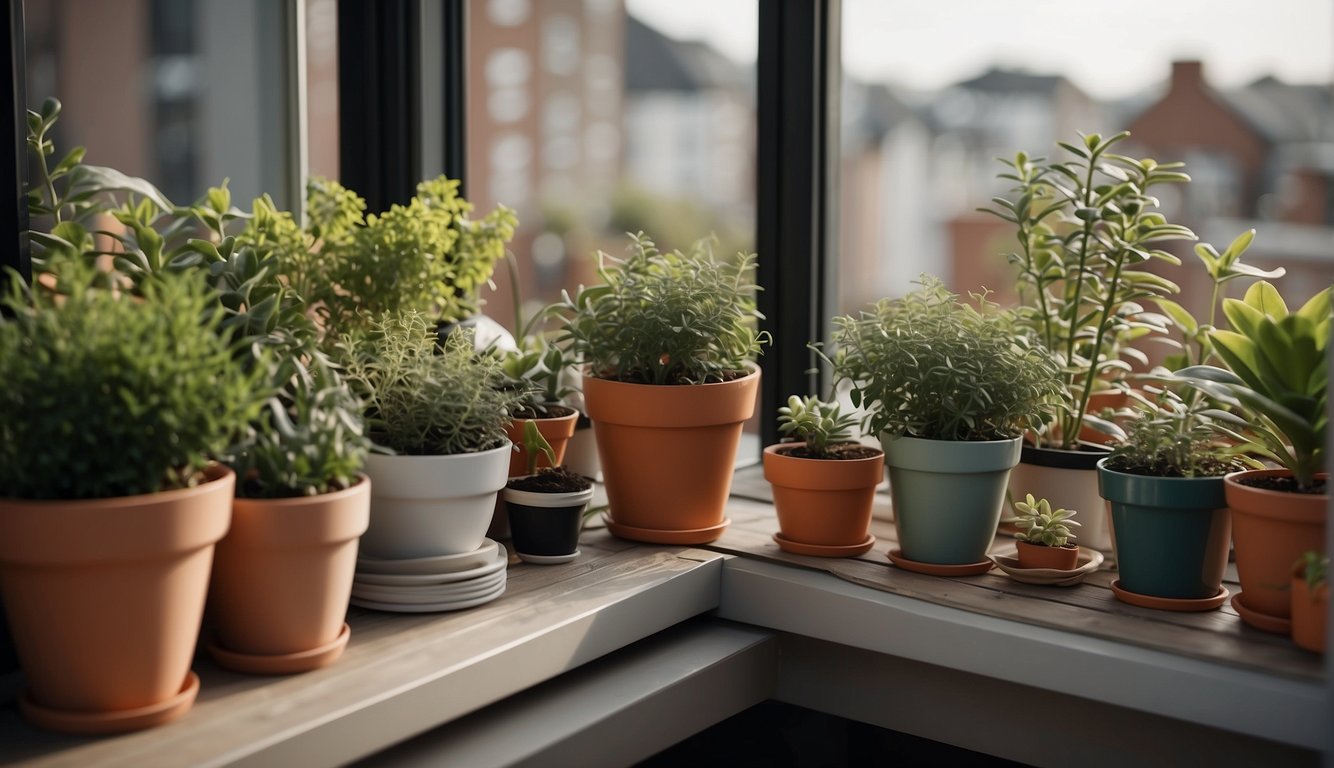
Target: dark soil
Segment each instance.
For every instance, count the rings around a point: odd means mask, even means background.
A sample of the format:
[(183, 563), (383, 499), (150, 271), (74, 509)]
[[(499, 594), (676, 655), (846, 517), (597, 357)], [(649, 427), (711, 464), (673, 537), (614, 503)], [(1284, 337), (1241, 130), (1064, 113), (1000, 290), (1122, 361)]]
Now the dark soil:
[(592, 481), (581, 475), (575, 474), (562, 466), (557, 468), (545, 468), (539, 469), (536, 475), (514, 478), (509, 480), (506, 487), (523, 491), (539, 493), (562, 493), (584, 491), (592, 486)]
[(1326, 493), (1327, 479), (1317, 479), (1310, 488), (1300, 489), (1293, 478), (1282, 476), (1265, 476), (1252, 478), (1242, 478), (1237, 481), (1241, 484), (1265, 490), (1293, 493), (1313, 494), (1317, 495)]
[(816, 454), (807, 449), (805, 443), (794, 443), (779, 449), (779, 453), (796, 458), (806, 458), (828, 460), (850, 460), (870, 458), (881, 455), (882, 451), (871, 447), (849, 442), (830, 445), (824, 455)]
[[(630, 372), (623, 376), (606, 375), (598, 377), (611, 381), (615, 381), (623, 383), (646, 384), (651, 383), (650, 378), (641, 372)], [(710, 381), (705, 383), (722, 383), (737, 380), (749, 375), (750, 371), (744, 370), (740, 371), (731, 371), (720, 374), (716, 381)], [(668, 385), (691, 385), (699, 383), (679, 378), (665, 382)]]
[[(1107, 462), (1107, 468), (1124, 473), (1150, 477), (1179, 478), (1185, 477), (1178, 467), (1165, 461), (1133, 462), (1113, 459)], [(1199, 467), (1200, 472), (1192, 476), (1197, 478), (1220, 477), (1228, 473), (1243, 468), (1220, 461), (1206, 462)]]
[(542, 404), (534, 408), (520, 408), (513, 413), (511, 418), (515, 420), (557, 418), (566, 417), (575, 412), (573, 408), (557, 404)]

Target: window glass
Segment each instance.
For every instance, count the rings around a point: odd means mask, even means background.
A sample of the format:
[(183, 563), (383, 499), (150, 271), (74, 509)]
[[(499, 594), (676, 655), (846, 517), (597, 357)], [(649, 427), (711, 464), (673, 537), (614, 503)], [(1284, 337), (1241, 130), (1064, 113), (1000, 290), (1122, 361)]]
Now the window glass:
[[(1141, 0), (1077, 5), (1043, 0), (1015, 4), (970, 0), (912, 4), (846, 0), (843, 4), (843, 81), (840, 249), (837, 261), (840, 312), (854, 312), (868, 301), (905, 292), (922, 271), (942, 276), (956, 292), (992, 288), (1002, 300), (1012, 295), (1013, 277), (1002, 253), (1012, 249), (1010, 225), (975, 210), (1009, 189), (996, 159), (1021, 151), (1050, 158), (1059, 153), (1054, 142), (1076, 140), (1078, 130), (1108, 135), (1129, 128), (1132, 138), (1117, 147), (1124, 154), (1186, 163), (1193, 182), (1162, 193), (1163, 212), (1220, 248), (1250, 226), (1259, 233), (1246, 259), (1260, 267), (1287, 266), (1282, 292), (1300, 301), (1334, 279), (1328, 244), (1334, 228), (1334, 90), (1334, 6), (1323, 0), (1273, 0), (1261, 13), (1247, 0), (1169, 3)], [(1175, 249), (1186, 263), (1167, 272), (1184, 287), (1183, 301), (1198, 317), (1209, 301), (1209, 283), (1188, 244)]]
[[(660, 0), (472, 0), (468, 10), (468, 198), (482, 211), (501, 203), (517, 210), (522, 225), (511, 247), (519, 262), (526, 316), (559, 296), (560, 290), (593, 281), (594, 250), (620, 253), (627, 242), (623, 233), (644, 230), (664, 248), (681, 247), (710, 232), (718, 237), (717, 254), (753, 249), (755, 112), (754, 67), (758, 13), (755, 0), (720, 0), (710, 3)], [(506, 270), (496, 272), (499, 289), (488, 296), (487, 313), (512, 328), (514, 315)]]

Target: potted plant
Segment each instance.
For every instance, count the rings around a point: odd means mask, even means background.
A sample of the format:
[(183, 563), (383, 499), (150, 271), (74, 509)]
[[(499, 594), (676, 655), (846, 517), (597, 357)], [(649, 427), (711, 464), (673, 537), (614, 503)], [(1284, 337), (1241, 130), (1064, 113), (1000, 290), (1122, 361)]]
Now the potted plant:
[(1323, 654), (1326, 648), (1329, 602), (1329, 586), (1327, 578), (1330, 561), (1329, 557), (1318, 552), (1307, 550), (1294, 566), (1291, 584), (1291, 627), (1293, 640), (1298, 646), (1310, 651)]
[(524, 334), (514, 350), (499, 353), (506, 386), (524, 392), (526, 396), (507, 427), (507, 434), (518, 450), (511, 456), (510, 477), (522, 475), (530, 464), (525, 437), (528, 422), (534, 423), (549, 447), (550, 453), (543, 452), (534, 458), (537, 467), (559, 466), (563, 462), (566, 445), (574, 433), (579, 415), (577, 410), (564, 404), (564, 400), (574, 390), (563, 383), (563, 373), (571, 364), (562, 349), (542, 336)]
[(599, 251), (599, 285), (584, 287), (552, 308), (565, 319), (558, 339), (585, 365), (582, 388), (588, 415), (592, 420), (610, 508), (608, 527), (617, 536), (652, 543), (698, 544), (716, 540), (727, 526), (724, 511), (743, 423), (753, 414), (760, 373), (752, 361), (769, 338), (756, 330), (755, 286), (751, 279), (755, 255), (740, 254), (733, 261), (714, 261), (708, 241), (698, 241), (687, 251), (662, 252), (642, 233), (632, 236), (628, 256), (621, 260)]
[(848, 381), (853, 404), (866, 409), (863, 425), (867, 434), (881, 434), (900, 546), (891, 556), (902, 566), (932, 572), (984, 572), (993, 564), (985, 558), (999, 522), (1009, 470), (1018, 462), (1022, 431), (1039, 422), (1045, 405), (1058, 394), (1058, 371), (1051, 356), (1015, 332), (1013, 313), (1001, 311), (979, 294), (975, 306), (959, 301), (937, 278), (923, 275), (919, 288), (900, 299), (884, 299), (858, 317), (835, 318), (833, 369), (836, 383)]
[(1265, 280), (1250, 286), (1243, 299), (1225, 299), (1222, 308), (1233, 330), (1215, 330), (1209, 334), (1217, 355), (1226, 363), (1228, 370), (1206, 365), (1186, 367), (1177, 374), (1217, 401), (1239, 409), (1246, 423), (1245, 429), (1219, 428), (1247, 451), (1277, 464), (1280, 469), (1257, 469), (1231, 473), (1225, 477), (1225, 495), (1232, 512), (1235, 559), (1242, 592), (1231, 599), (1244, 621), (1258, 628), (1280, 633), (1289, 632), (1290, 601), (1286, 593), (1291, 565), (1304, 551), (1324, 548), (1328, 496), (1324, 467), (1327, 395), (1326, 353), (1331, 321), (1330, 288), (1321, 291), (1292, 313), (1276, 289)]
[(827, 403), (816, 397), (793, 396), (779, 410), (779, 432), (798, 441), (767, 446), (762, 457), (765, 477), (771, 484), (780, 531), (774, 538), (780, 549), (797, 554), (832, 557), (856, 556), (870, 550), (876, 539), (868, 532), (876, 487), (884, 476), (883, 451), (850, 440), (857, 416), (843, 413), (838, 403)]
[(1118, 600), (1167, 610), (1209, 610), (1222, 604), (1229, 592), (1221, 585), (1229, 555), (1231, 520), (1224, 495), (1223, 476), (1244, 466), (1233, 450), (1219, 443), (1213, 422), (1240, 423), (1240, 418), (1219, 409), (1193, 391), (1183, 397), (1168, 387), (1146, 389), (1153, 399), (1140, 395), (1139, 417), (1128, 425), (1126, 440), (1098, 463), (1100, 494), (1110, 502), (1119, 576), (1112, 589)]
[(1163, 241), (1196, 239), (1190, 229), (1168, 222), (1159, 210), (1153, 187), (1190, 181), (1181, 164), (1126, 157), (1111, 151), (1130, 133), (1082, 135), (1078, 143), (1059, 142), (1068, 159), (1051, 161), (1019, 153), (1000, 176), (1016, 183), (1012, 198), (993, 198), (998, 209), (983, 209), (1015, 225), (1018, 250), (1006, 256), (1018, 269), (1018, 327), (1060, 360), (1061, 399), (1049, 419), (1032, 432), (1010, 486), (1015, 500), (1031, 492), (1047, 497), (1057, 506), (1085, 511), (1083, 543), (1106, 552), (1111, 543), (1097, 490), (1096, 462), (1107, 454), (1103, 448), (1079, 444), (1081, 428), (1087, 424), (1114, 429), (1089, 410), (1096, 392), (1112, 389), (1111, 378), (1130, 369), (1129, 361), (1146, 362), (1144, 354), (1127, 343), (1134, 338), (1166, 330), (1166, 317), (1143, 310), (1143, 302), (1178, 292), (1178, 286), (1143, 266), (1155, 261), (1179, 265), (1180, 259), (1159, 247)]
[(510, 478), (505, 487), (504, 494), (515, 552), (526, 562), (538, 564), (554, 564), (568, 562), (578, 556), (578, 539), (586, 506), (593, 495), (592, 482), (559, 466), (538, 467), (538, 457), (543, 456), (550, 462), (556, 462), (554, 452), (539, 429), (537, 422), (530, 420), (525, 423), (523, 440), (527, 462), (525, 475)]
[(1079, 546), (1068, 542), (1077, 537), (1069, 528), (1080, 526), (1079, 522), (1072, 519), (1077, 511), (1062, 509), (1052, 509), (1047, 499), (1035, 499), (1030, 493), (1025, 500), (1015, 504), (1017, 515), (1014, 521), (1018, 527), (1016, 535), (1018, 567), (1026, 569), (1041, 568), (1068, 571), (1076, 567), (1079, 556)]
[(372, 481), (371, 520), (360, 546), (365, 554), (380, 559), (420, 558), (473, 551), (482, 545), (498, 495), (507, 480), (512, 447), (504, 429), (528, 392), (504, 387), (499, 361), (492, 355), (476, 354), (470, 329), (459, 329), (439, 344), (434, 321), (417, 311), (383, 315), (363, 330), (343, 334), (337, 352), (347, 383), (365, 404), (370, 434), (379, 451), (370, 454), (365, 468)]
[(0, 336), (0, 482), (0, 588), (28, 688), (20, 705), (25, 717), (43, 727), (87, 733), (133, 730), (172, 720), (190, 709), (199, 683), (190, 668), (201, 623), (214, 545), (229, 529), (235, 474), (211, 459), (243, 433), (265, 394), (252, 376), (234, 363), (228, 339), (219, 331), (213, 291), (194, 276), (165, 274), (145, 284), (139, 297), (102, 287), (116, 275), (97, 271), (83, 253), (71, 259), (50, 252), (48, 279), (25, 291), (15, 275)]

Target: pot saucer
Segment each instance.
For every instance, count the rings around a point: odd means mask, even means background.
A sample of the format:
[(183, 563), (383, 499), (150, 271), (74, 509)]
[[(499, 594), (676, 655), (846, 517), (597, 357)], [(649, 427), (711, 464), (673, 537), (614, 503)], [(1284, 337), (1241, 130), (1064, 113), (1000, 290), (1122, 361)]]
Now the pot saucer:
[(453, 611), (476, 607), (494, 600), (501, 596), (505, 592), (506, 586), (503, 582), (495, 591), (477, 597), (461, 600), (448, 600), (435, 603), (393, 603), (361, 599), (355, 596), (350, 599), (350, 604), (355, 606), (384, 612), (403, 613), (420, 613)]
[(1221, 606), (1228, 599), (1230, 592), (1224, 587), (1220, 586), (1218, 593), (1208, 598), (1192, 599), (1168, 598), (1141, 594), (1129, 591), (1120, 586), (1120, 579), (1111, 581), (1112, 592), (1117, 599), (1128, 604), (1154, 609), (1184, 612), (1197, 612), (1213, 610)]
[(33, 703), (25, 691), (19, 702), (20, 711), (29, 722), (42, 728), (70, 733), (87, 734), (108, 734), (139, 730), (167, 723), (180, 717), (191, 708), (199, 692), (200, 680), (193, 671), (189, 671), (180, 691), (168, 699), (140, 708), (107, 712), (90, 712), (66, 711), (49, 708)]
[(1291, 620), (1287, 618), (1274, 616), (1259, 612), (1244, 605), (1242, 592), (1239, 592), (1231, 597), (1231, 606), (1238, 614), (1245, 623), (1256, 629), (1277, 634), (1289, 635), (1291, 631)]
[(874, 535), (868, 534), (866, 539), (858, 544), (837, 546), (819, 545), (804, 543), (785, 538), (779, 533), (775, 533), (772, 538), (782, 550), (793, 554), (822, 557), (831, 557), (836, 558), (857, 556), (863, 554), (871, 549), (877, 540)]
[(508, 562), (508, 552), (502, 547), (498, 546), (486, 563), (464, 570), (429, 573), (377, 573), (358, 570), (354, 577), (354, 584), (391, 586), (396, 587), (421, 586), (440, 586), (471, 581), (493, 574), (505, 568)]
[(909, 571), (936, 576), (964, 576), (985, 574), (996, 565), (991, 559), (965, 564), (942, 564), (928, 563), (910, 560), (902, 556), (900, 548), (893, 548), (887, 553), (890, 560), (896, 567)]
[(472, 581), (443, 585), (438, 588), (430, 587), (391, 587), (353, 583), (351, 595), (360, 599), (388, 603), (435, 603), (474, 598), (491, 592), (505, 583), (508, 572), (502, 570), (495, 574)]
[(534, 555), (517, 552), (518, 557), (525, 562), (533, 564), (546, 565), (561, 564), (571, 562), (581, 554), (580, 550), (576, 549), (573, 553), (561, 555)]
[(469, 570), (489, 564), (495, 559), (501, 546), (493, 539), (484, 538), (480, 548), (469, 552), (418, 558), (396, 559), (383, 559), (362, 555), (358, 556), (356, 569), (358, 573), (370, 573), (386, 575), (438, 575)]
[(642, 528), (624, 525), (616, 522), (609, 513), (604, 512), (602, 517), (608, 529), (613, 535), (630, 540), (646, 543), (678, 545), (706, 544), (717, 540), (731, 523), (730, 518), (726, 518), (719, 524), (705, 528), (681, 530), (663, 530)]
[(1053, 586), (1071, 586), (1082, 582), (1087, 575), (1096, 571), (1104, 560), (1104, 555), (1099, 551), (1081, 546), (1078, 561), (1079, 567), (1069, 570), (1038, 568), (1019, 568), (1018, 559), (1014, 557), (995, 555), (991, 558), (1002, 571), (1015, 580), (1024, 583)]
[(206, 646), (208, 653), (218, 665), (230, 670), (247, 674), (266, 675), (284, 675), (304, 672), (327, 666), (340, 657), (350, 639), (350, 626), (344, 623), (340, 632), (333, 641), (312, 649), (286, 654), (267, 655), (247, 654), (229, 650), (217, 644), (216, 639), (210, 639)]

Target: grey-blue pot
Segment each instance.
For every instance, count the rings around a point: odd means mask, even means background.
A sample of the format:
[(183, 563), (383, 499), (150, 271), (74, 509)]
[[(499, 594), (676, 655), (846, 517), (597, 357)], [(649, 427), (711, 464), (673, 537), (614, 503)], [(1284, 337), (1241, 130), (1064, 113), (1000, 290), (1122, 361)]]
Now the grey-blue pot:
[(1020, 461), (1021, 439), (990, 441), (950, 441), (885, 436), (882, 441), (888, 470), (900, 550), (905, 559), (927, 563), (950, 565), (970, 564), (984, 560), (994, 538), (1001, 514), (1010, 470)]

